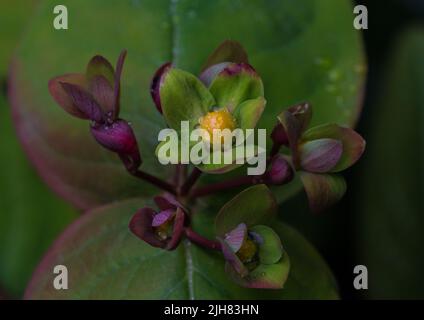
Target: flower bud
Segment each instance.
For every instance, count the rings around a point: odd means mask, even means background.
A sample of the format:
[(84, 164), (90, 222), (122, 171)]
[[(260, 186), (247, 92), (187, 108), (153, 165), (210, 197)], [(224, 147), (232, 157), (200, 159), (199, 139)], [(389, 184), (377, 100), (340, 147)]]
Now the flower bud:
[(155, 197), (155, 201), (161, 211), (158, 212), (151, 208), (146, 207), (139, 210), (132, 218), (130, 222), (129, 227), (132, 233), (152, 246), (168, 250), (174, 250), (178, 245), (182, 238), (184, 228), (185, 214), (185, 209), (174, 199), (170, 199), (171, 195), (166, 195), (162, 197)]
[(288, 162), (281, 154), (278, 154), (272, 158), (269, 169), (266, 174), (265, 180), (266, 178), (267, 183), (275, 185), (281, 185), (290, 182), (293, 178), (294, 174), (291, 166)]
[(136, 138), (130, 125), (125, 120), (118, 120), (110, 124), (106, 123), (101, 125), (95, 124), (91, 127), (91, 133), (98, 143), (107, 149), (116, 153), (128, 160), (131, 165), (132, 169), (140, 167), (141, 159)]
[(226, 270), (234, 281), (242, 286), (250, 288), (281, 288), (287, 278), (289, 265), (287, 256), (283, 249), (279, 236), (268, 226), (260, 225), (249, 227), (244, 223), (240, 223), (238, 226), (226, 234), (224, 238), (219, 238), (223, 254), (226, 261)]
[(271, 134), (271, 138), (274, 144), (279, 145), (283, 145), (287, 146), (288, 144), (288, 139), (287, 135), (283, 126), (279, 121), (275, 126)]

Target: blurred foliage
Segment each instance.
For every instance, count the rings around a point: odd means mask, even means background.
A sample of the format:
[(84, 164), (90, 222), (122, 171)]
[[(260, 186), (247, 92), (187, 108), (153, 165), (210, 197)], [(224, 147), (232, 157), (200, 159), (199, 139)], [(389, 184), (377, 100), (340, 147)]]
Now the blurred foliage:
[[(220, 253), (204, 249), (184, 240), (175, 251), (170, 252), (151, 247), (128, 232), (128, 222), (135, 211), (143, 205), (142, 200), (131, 200), (103, 207), (83, 216), (67, 230), (44, 259), (32, 280), (26, 293), (26, 298), (37, 299), (334, 299), (338, 297), (336, 284), (328, 267), (315, 250), (298, 232), (284, 224), (277, 224), (272, 227), (280, 236), (285, 249), (289, 253), (291, 268), (288, 279), (283, 290), (264, 290), (243, 288), (234, 283), (224, 271), (224, 262)], [(69, 290), (55, 290), (51, 284), (55, 275), (48, 271), (58, 264), (64, 264), (70, 269), (69, 282), (73, 284)], [(203, 212), (194, 216), (194, 228), (213, 238), (210, 226), (214, 224), (215, 213)]]
[(36, 265), (47, 248), (51, 245), (52, 241), (78, 214), (47, 188), (37, 175), (33, 167), (29, 164), (17, 138), (12, 124), (10, 110), (4, 100), (4, 96), (0, 96), (0, 135), (1, 139), (0, 148), (0, 241), (0, 285), (11, 297), (20, 297)]
[[(144, 160), (143, 169), (168, 178), (170, 172), (159, 165), (154, 156), (158, 131), (165, 126), (151, 100), (148, 89), (152, 74), (163, 62), (171, 60), (179, 67), (198, 73), (207, 56), (219, 43), (228, 38), (240, 41), (250, 54), (250, 60), (264, 80), (268, 105), (258, 127), (271, 129), (276, 122), (276, 115), (283, 109), (299, 101), (310, 100), (315, 106), (314, 123), (335, 122), (345, 125), (354, 125), (360, 111), (359, 99), (362, 93), (364, 76), (366, 70), (359, 32), (352, 28), (352, 6), (349, 0), (320, 0), (296, 2), (276, 0), (262, 1), (219, 0), (211, 2), (194, 0), (162, 1), (153, 0), (112, 2), (62, 1), (73, 14), (69, 31), (56, 31), (51, 26), (51, 11), (54, 1), (44, 1), (33, 21), (17, 53), (12, 76), (14, 107), (18, 116), (18, 129), (26, 146), (31, 149), (32, 159), (52, 188), (60, 186), (61, 195), (84, 209), (113, 201), (151, 194), (153, 190), (128, 176), (114, 156), (98, 147), (89, 136), (86, 123), (81, 123), (70, 117), (53, 102), (46, 89), (47, 79), (59, 74), (82, 71), (91, 56), (100, 53), (110, 59), (115, 59), (122, 48), (128, 48), (128, 57), (123, 75), (122, 106), (122, 117), (131, 121), (138, 138)], [(300, 260), (309, 261), (294, 267), (302, 274), (295, 282), (293, 292), (282, 292), (283, 296), (312, 297), (335, 296), (331, 284), (313, 292), (307, 286), (314, 281), (331, 283), (327, 270), (321, 273), (313, 266), (325, 266), (313, 249), (292, 249), (291, 255), (311, 254), (310, 259), (300, 256)], [(89, 281), (79, 280), (77, 295), (97, 286), (96, 270), (100, 261), (112, 266), (128, 262), (131, 269), (145, 267), (123, 255), (103, 255), (105, 260), (101, 260), (95, 249), (84, 265)], [(288, 231), (287, 246), (303, 247), (304, 239)], [(72, 249), (67, 244), (61, 253), (54, 251), (47, 258), (54, 260), (65, 258)], [(126, 227), (115, 237), (125, 239), (129, 235)], [(75, 242), (79, 236), (66, 234), (66, 241)], [(210, 288), (203, 286), (200, 296), (206, 296)], [(85, 228), (86, 217), (78, 222)], [(234, 288), (225, 296), (234, 297)], [(101, 229), (101, 225), (92, 227), (96, 230)], [(141, 280), (145, 275), (136, 274)], [(209, 209), (210, 202), (203, 205)], [(107, 247), (109, 241), (100, 245)], [(118, 242), (110, 246), (123, 245)]]
[(12, 118), (10, 109), (6, 101), (5, 83), (8, 64), (19, 37), (31, 15), (35, 1), (25, 0), (2, 0), (0, 4), (0, 37), (1, 41), (0, 60), (0, 80), (2, 87), (0, 95), (0, 226), (0, 298), (17, 297), (21, 296), (34, 269), (46, 249), (51, 245), (52, 241), (71, 220), (77, 216), (74, 210), (62, 201), (45, 186), (29, 163), (21, 147), (12, 124)]
[[(423, 12), (423, 2), (419, 0), (392, 0), (385, 2), (383, 9), (380, 2), (360, 0), (359, 4), (366, 4), (372, 17), (369, 30), (365, 34), (371, 67), (368, 96), (376, 96), (377, 102), (369, 101), (361, 127), (368, 144), (364, 159), (352, 171), (355, 184), (349, 178), (347, 199), (327, 213), (320, 216), (310, 216), (303, 193), (281, 206), (282, 218), (298, 227), (325, 254), (348, 296), (356, 294), (352, 287), (352, 271), (355, 264), (365, 264), (369, 267), (370, 289), (363, 294), (368, 298), (424, 298), (424, 283), (420, 271), (424, 266), (424, 260), (420, 244), (424, 241), (421, 230), (424, 226), (423, 205), (419, 195), (422, 190), (422, 138), (423, 78), (424, 34), (422, 30), (414, 29), (404, 33), (401, 40), (389, 46), (393, 29), (400, 30), (410, 17), (402, 14), (402, 7), (416, 18)], [(2, 99), (0, 113), (0, 166), (0, 204), (6, 203), (0, 210), (0, 285), (16, 296), (21, 293), (30, 274), (40, 255), (63, 226), (75, 216), (68, 208), (55, 198), (38, 179), (27, 163), (10, 125), (10, 112)], [(172, 37), (167, 20), (168, 12), (162, 17), (144, 17), (149, 23), (146, 33), (153, 33), (151, 46), (157, 48), (153, 55), (146, 55), (143, 48), (130, 51), (129, 59), (151, 61), (151, 67), (142, 70), (145, 80), (141, 81), (129, 70), (124, 71), (125, 83), (138, 81), (137, 89), (148, 86), (149, 76), (160, 63), (171, 58), (171, 52), (179, 58), (178, 62), (195, 72), (198, 65), (216, 43), (210, 43), (212, 26), (222, 25), (222, 12), (217, 13), (211, 23), (205, 23), (195, 10), (189, 10), (182, 21), (177, 19), (178, 30), (173, 35), (184, 44), (174, 48), (162, 47), (157, 38), (158, 29), (163, 28), (163, 37)], [(82, 70), (90, 55), (100, 52), (113, 59), (121, 48), (96, 41), (91, 32), (96, 30), (97, 20), (93, 20), (89, 9), (77, 19), (92, 19), (93, 25), (88, 33), (84, 22), (78, 29), (88, 35), (81, 39), (71, 32), (70, 36), (87, 48), (79, 57), (73, 56), (63, 69), (63, 57), (67, 56), (74, 45), (66, 46), (67, 38), (62, 39), (63, 44), (54, 47), (63, 54), (55, 59), (56, 68), (45, 73), (41, 81), (33, 72), (33, 81), (38, 82), (39, 90), (53, 73)], [(0, 4), (0, 36), (2, 40), (0, 54), (0, 80), (5, 78), (6, 65), (21, 28), (29, 18), (28, 10), (31, 0), (3, 0)], [(304, 90), (314, 89), (314, 83), (330, 80), (330, 70), (324, 64), (320, 80), (304, 81), (304, 76), (288, 77), (284, 87), (278, 83), (271, 89), (276, 103), (284, 102), (277, 108), (282, 108), (296, 101), (304, 92), (293, 93), (294, 82), (303, 82), (307, 84)], [(291, 53), (291, 38), (283, 36), (300, 30), (287, 28), (283, 23), (280, 38), (285, 44), (275, 52), (275, 58), (287, 53), (287, 60), (281, 59), (283, 76), (295, 74), (304, 62), (304, 56)], [(140, 122), (139, 126), (153, 132), (162, 124), (145, 92), (141, 99), (127, 95), (125, 108), (138, 108), (142, 105), (157, 125)], [(332, 36), (322, 32), (311, 36), (315, 41), (305, 39), (310, 45), (306, 51), (312, 53), (325, 35), (329, 36), (327, 46), (329, 51), (338, 51), (337, 44), (351, 41), (333, 31)], [(265, 72), (277, 73), (275, 65), (266, 66), (272, 47), (252, 58), (255, 64), (264, 65)], [(103, 18), (111, 23), (115, 33), (100, 31), (117, 40), (122, 33), (114, 26), (123, 22), (112, 14)], [(39, 49), (39, 61), (28, 60), (41, 69), (46, 67), (52, 58)], [(177, 32), (197, 28), (205, 43), (192, 42), (192, 35), (183, 36)], [(66, 118), (47, 96), (47, 90), (40, 105)], [(138, 35), (137, 28), (133, 28), (128, 37), (138, 37), (142, 43), (146, 38)], [(53, 45), (40, 33), (39, 46)], [(323, 17), (330, 25), (334, 19), (329, 10)], [(232, 32), (222, 28), (217, 34), (217, 39)], [(141, 6), (142, 1), (132, 0), (133, 12)], [(391, 47), (396, 49), (387, 62), (384, 58)], [(46, 19), (42, 30), (49, 30), (51, 21)], [(247, 18), (233, 23), (254, 24)], [(107, 155), (100, 155), (101, 159), (112, 162)], [(30, 45), (25, 49), (29, 57), (32, 53)], [(180, 9), (192, 9), (191, 5), (185, 4)], [(195, 58), (196, 50), (200, 50), (204, 53)], [(248, 39), (252, 34), (245, 32), (244, 37)], [(302, 18), (302, 9), (295, 13)], [(324, 7), (330, 0), (322, 0)], [(325, 98), (317, 98), (321, 105)], [(127, 46), (126, 41), (122, 41), (120, 46)], [(249, 51), (256, 46), (253, 42)], [(80, 126), (85, 133), (86, 126)], [(310, 20), (311, 15), (303, 16)]]
[(35, 0), (2, 0), (0, 3), (0, 37), (1, 41), (0, 46), (0, 76), (4, 78), (5, 74), (6, 74), (11, 55), (16, 45), (18, 39), (22, 32), (22, 30), (29, 20), (36, 2)]
[(424, 267), (424, 257), (422, 247), (424, 240), (424, 203), (422, 199), (424, 171), (423, 163), (424, 147), (424, 28), (413, 28), (404, 32), (395, 44), (393, 51), (386, 63), (385, 71), (381, 78), (373, 113), (367, 121), (369, 125), (367, 132), (367, 150), (358, 172), (355, 201), (356, 214), (358, 219), (356, 225), (358, 262), (368, 266), (370, 283), (367, 295), (370, 298), (424, 298), (424, 279), (421, 274)]

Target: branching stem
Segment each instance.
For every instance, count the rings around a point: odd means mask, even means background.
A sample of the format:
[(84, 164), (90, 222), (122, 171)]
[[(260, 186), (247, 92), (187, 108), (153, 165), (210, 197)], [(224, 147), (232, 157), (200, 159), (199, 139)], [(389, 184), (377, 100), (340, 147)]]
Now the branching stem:
[(237, 178), (220, 182), (202, 187), (197, 188), (193, 189), (190, 194), (191, 198), (196, 198), (206, 196), (217, 192), (226, 190), (231, 189), (245, 185), (252, 185), (262, 182), (262, 176), (243, 176), (238, 178)]
[(137, 171), (130, 171), (131, 174), (136, 177), (150, 183), (151, 184), (157, 187), (174, 195), (176, 195), (176, 191), (174, 186), (171, 184), (165, 181), (150, 174), (140, 170), (135, 170)]
[(196, 167), (195, 166), (193, 170), (187, 179), (184, 183), (181, 188), (181, 195), (183, 196), (187, 195), (189, 191), (190, 191), (201, 175), (202, 173), (203, 172)]
[(185, 229), (185, 234), (188, 239), (192, 242), (196, 244), (205, 248), (216, 250), (221, 250), (221, 246), (220, 242), (208, 239), (195, 232), (195, 231), (188, 227), (186, 228)]

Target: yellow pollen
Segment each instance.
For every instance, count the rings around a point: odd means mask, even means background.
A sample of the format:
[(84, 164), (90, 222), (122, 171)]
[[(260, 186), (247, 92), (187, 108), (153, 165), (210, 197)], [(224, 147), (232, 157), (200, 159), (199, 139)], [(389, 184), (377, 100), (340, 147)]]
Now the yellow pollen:
[(161, 240), (166, 240), (172, 233), (172, 221), (170, 221), (174, 219), (169, 219), (168, 221), (159, 226), (154, 229), (156, 236)]
[(257, 251), (257, 246), (253, 241), (248, 238), (243, 242), (243, 243), (240, 249), (236, 253), (239, 258), (243, 263), (247, 263), (251, 261), (255, 255)]
[[(236, 128), (236, 124), (235, 120), (230, 112), (225, 108), (207, 113), (205, 116), (200, 118), (199, 121), (200, 127), (208, 132), (210, 138), (213, 137), (213, 133), (214, 129), (225, 130), (223, 129), (228, 129), (232, 131)], [(221, 138), (221, 144), (225, 140), (223, 135)], [(215, 143), (215, 138), (214, 141)]]

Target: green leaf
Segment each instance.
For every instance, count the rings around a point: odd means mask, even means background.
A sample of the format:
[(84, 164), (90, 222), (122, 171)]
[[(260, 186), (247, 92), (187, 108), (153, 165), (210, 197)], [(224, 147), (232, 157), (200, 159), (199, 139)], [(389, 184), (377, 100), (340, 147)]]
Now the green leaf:
[(190, 121), (190, 129), (192, 129), (199, 123), (199, 119), (203, 116), (215, 105), (215, 101), (212, 95), (199, 79), (193, 75), (182, 70), (171, 68), (164, 76), (163, 82), (160, 89), (160, 96), (163, 113), (169, 126), (177, 131), (181, 131), (181, 121)]
[(10, 111), (4, 100), (0, 94), (0, 137), (2, 144), (0, 151), (0, 200), (0, 287), (6, 291), (10, 296), (17, 298), (21, 296), (33, 270), (44, 252), (54, 239), (62, 230), (65, 226), (77, 216), (76, 212), (61, 201), (42, 183), (32, 167), (28, 162), (18, 142), (12, 123)]
[(355, 205), (354, 216), (358, 217), (356, 225), (358, 261), (367, 266), (370, 279), (369, 288), (365, 294), (367, 298), (382, 299), (424, 299), (423, 273), (424, 265), (422, 245), (424, 241), (424, 208), (423, 204), (424, 176), (423, 140), (424, 80), (424, 27), (413, 27), (404, 31), (395, 42), (386, 62), (380, 90), (365, 121), (367, 144), (366, 155), (357, 168), (353, 188), (358, 191), (352, 201)]
[[(127, 175), (116, 156), (100, 148), (90, 136), (86, 123), (73, 119), (59, 108), (46, 89), (47, 82), (52, 77), (71, 72), (82, 72), (90, 58), (99, 53), (113, 62), (123, 48), (129, 49), (122, 79), (121, 117), (131, 122), (139, 143), (144, 162), (143, 169), (164, 178), (172, 176), (170, 169), (159, 164), (154, 154), (157, 143), (157, 134), (166, 124), (154, 106), (149, 91), (151, 78), (158, 67), (169, 60), (177, 67), (198, 75), (211, 52), (224, 40), (231, 39), (240, 42), (249, 54), (249, 61), (261, 76), (265, 87), (267, 108), (257, 126), (271, 132), (281, 109), (301, 101), (309, 101), (315, 106), (313, 124), (332, 122), (351, 126), (356, 122), (360, 109), (359, 98), (362, 92), (365, 69), (360, 33), (352, 27), (352, 4), (350, 0), (328, 1), (315, 0), (275, 1), (250, 0), (246, 2), (221, 0), (200, 2), (196, 0), (160, 1), (155, 0), (108, 2), (97, 0), (62, 0), (77, 23), (64, 33), (51, 28), (53, 0), (46, 0), (41, 3), (16, 53), (11, 80), (13, 101), (18, 120), (18, 130), (22, 137), (32, 137), (21, 139), (31, 151), (31, 158), (50, 185), (57, 190), (61, 186), (60, 194), (80, 207), (87, 208), (140, 195), (147, 196), (158, 191)], [(112, 22), (119, 18), (119, 28)], [(56, 184), (48, 176), (55, 176)], [(91, 12), (96, 12), (96, 20), (92, 16)]]
[(237, 121), (237, 126), (243, 130), (247, 129), (251, 129), (255, 128), (265, 108), (266, 100), (262, 97), (255, 99), (247, 100), (236, 107), (233, 114)]
[(258, 225), (249, 229), (249, 231), (253, 232), (259, 235), (261, 239), (261, 242), (259, 252), (259, 258), (261, 263), (266, 264), (272, 264), (278, 262), (281, 257), (283, 252), (283, 248), (279, 237), (272, 228), (262, 225)]
[(276, 203), (274, 197), (266, 185), (256, 185), (244, 190), (223, 206), (216, 217), (215, 226), (217, 235), (222, 236), (236, 227), (241, 223), (245, 223), (248, 227), (260, 224), (268, 224), (274, 216), (276, 212)]
[(343, 177), (333, 174), (320, 174), (301, 171), (300, 173), (300, 177), (304, 186), (309, 202), (310, 209), (315, 213), (319, 213), (334, 204), (342, 198), (346, 191), (346, 183)]
[[(337, 299), (337, 290), (332, 276), (327, 266), (309, 243), (290, 227), (278, 223), (275, 228), (290, 255), (291, 267), (289, 277), (283, 290), (263, 290), (242, 288), (231, 280), (224, 270), (225, 261), (220, 253), (202, 249), (185, 240), (174, 252), (168, 252), (148, 246), (129, 232), (128, 222), (133, 213), (143, 205), (143, 201), (132, 200), (108, 206), (85, 215), (67, 229), (51, 249), (40, 264), (26, 292), (26, 298), (37, 299), (190, 299)], [(51, 272), (54, 266), (60, 264), (67, 266), (69, 273), (69, 290), (55, 290), (51, 283), (56, 275)], [(213, 214), (194, 214), (194, 226), (197, 231), (211, 230)]]
[(343, 145), (343, 152), (338, 164), (330, 171), (335, 172), (343, 171), (348, 168), (358, 161), (365, 149), (366, 142), (360, 135), (350, 128), (342, 127), (335, 124), (325, 124), (320, 126), (314, 127), (305, 132), (302, 138), (305, 141), (309, 141), (319, 139), (333, 139), (341, 141)]
[(2, 1), (0, 4), (0, 37), (1, 41), (0, 60), (0, 76), (6, 78), (7, 68), (14, 50), (18, 42), (19, 38), (27, 24), (28, 17), (33, 10), (35, 6), (36, 1), (32, 0), (18, 0), (14, 1)]

